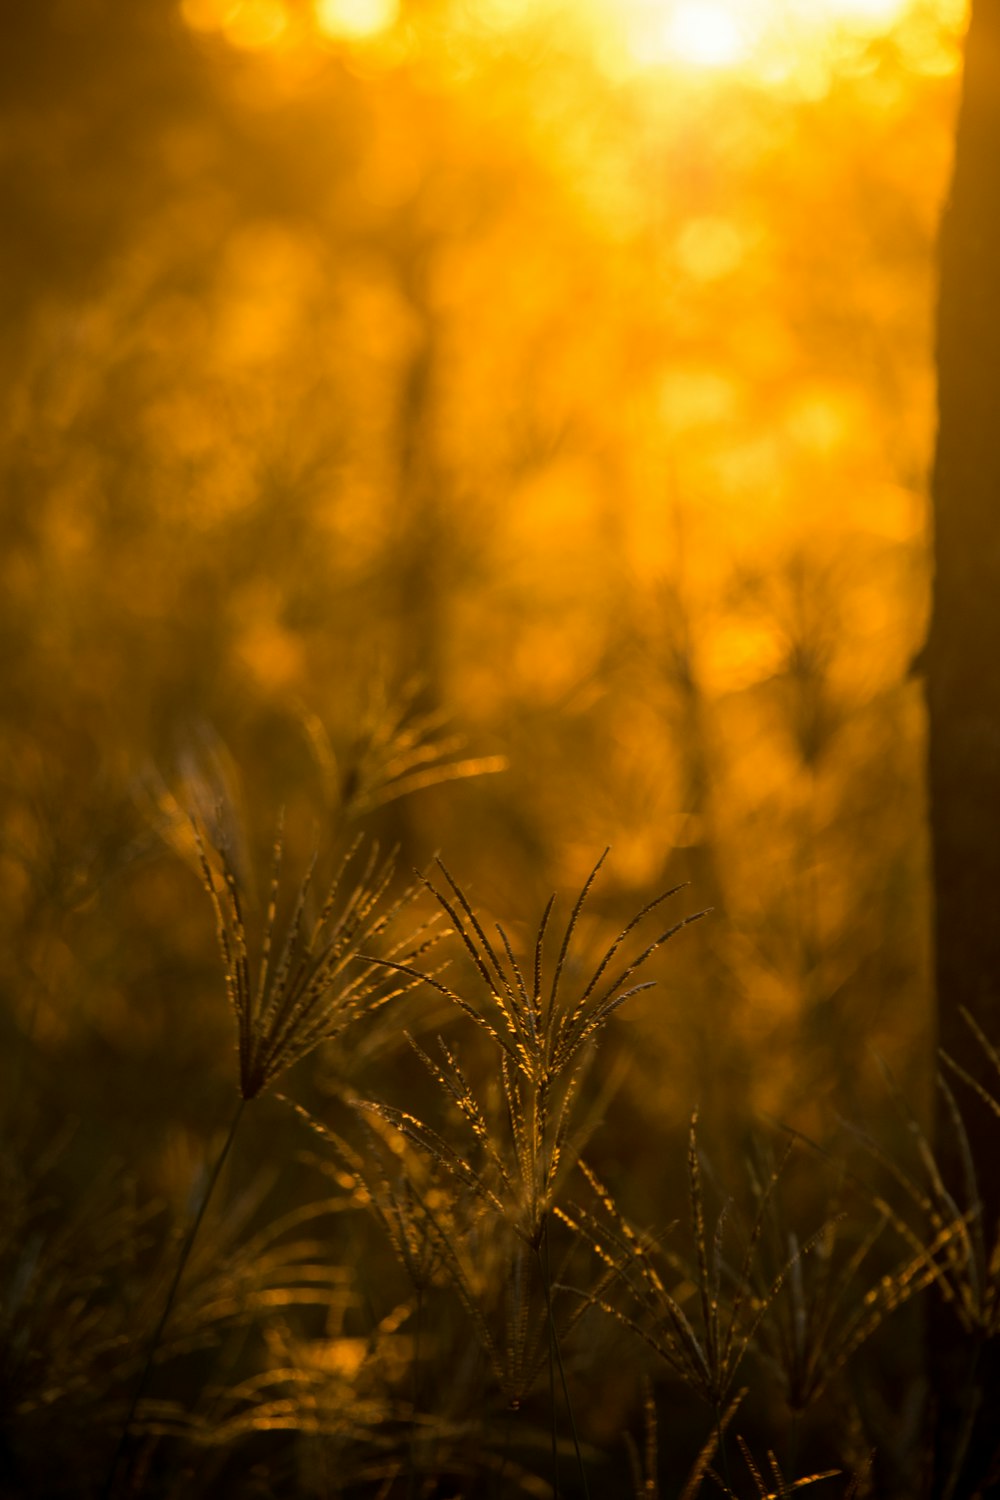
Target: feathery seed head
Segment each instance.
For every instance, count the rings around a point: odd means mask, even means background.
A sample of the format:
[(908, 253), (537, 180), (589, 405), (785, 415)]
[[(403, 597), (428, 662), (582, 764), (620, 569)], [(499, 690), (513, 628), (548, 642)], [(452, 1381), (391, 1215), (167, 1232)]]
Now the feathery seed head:
[(519, 958), (503, 926), (495, 924), (499, 941), (491, 937), (462, 887), (438, 859), (443, 885), (423, 882), (447, 917), (471, 964), (470, 983), (453, 988), (408, 962), (386, 958), (374, 961), (414, 982), (425, 981), (467, 1015), (493, 1042), (498, 1071), (499, 1120), (480, 1105), (453, 1049), (441, 1041), (439, 1060), (415, 1049), (444, 1094), (456, 1109), (472, 1147), (461, 1154), (420, 1120), (383, 1105), (372, 1106), (416, 1144), (447, 1165), (450, 1172), (478, 1195), (485, 1208), (507, 1219), (530, 1248), (538, 1249), (558, 1188), (580, 1151), (594, 1119), (581, 1119), (580, 1087), (598, 1036), (617, 1009), (654, 982), (637, 978), (655, 952), (676, 932), (705, 913), (685, 917), (645, 942), (636, 954), (628, 942), (643, 920), (682, 887), (676, 887), (647, 902), (608, 945), (593, 969), (570, 985), (569, 956), (587, 898), (608, 853), (605, 849), (584, 883), (565, 925), (551, 972), (546, 976), (546, 942), (556, 898), (551, 897), (543, 912), (530, 956)]
[[(252, 1100), (289, 1067), (361, 1017), (380, 1008), (419, 982), (405, 972), (444, 935), (433, 918), (398, 939), (391, 935), (392, 924), (416, 892), (413, 886), (394, 901), (389, 894), (395, 865), (392, 857), (380, 860), (376, 844), (364, 855), (360, 837), (349, 847), (326, 890), (317, 916), (310, 918), (318, 854), (314, 853), (285, 924), (278, 919), (284, 844), (281, 819), (275, 839), (269, 897), (256, 952), (252, 952), (244, 913), (245, 901), (226, 836), (210, 841), (204, 822), (192, 819), (202, 878), (213, 905), (228, 994), (237, 1024), (241, 1095)], [(362, 955), (362, 949), (382, 950), (383, 964)], [(214, 821), (216, 830), (226, 827), (221, 816)]]

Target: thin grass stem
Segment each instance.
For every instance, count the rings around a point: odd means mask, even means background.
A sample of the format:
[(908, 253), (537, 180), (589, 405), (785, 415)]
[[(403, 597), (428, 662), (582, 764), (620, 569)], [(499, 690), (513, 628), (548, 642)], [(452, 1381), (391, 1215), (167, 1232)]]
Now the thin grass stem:
[(792, 1413), (789, 1425), (786, 1460), (786, 1468), (790, 1477), (794, 1478), (797, 1469), (801, 1414), (796, 1408)]
[(241, 1095), (222, 1147), (208, 1179), (197, 1210), (183, 1243), (176, 1268), (161, 1315), (150, 1339), (142, 1372), (136, 1384), (107, 1477), (101, 1493), (101, 1500), (110, 1500), (131, 1427), (151, 1374), (156, 1353), (170, 1316), (185, 1269), (208, 1205), (234, 1140), (246, 1101)]
[(729, 1493), (734, 1495), (732, 1474), (730, 1469), (728, 1453), (725, 1441), (725, 1425), (722, 1412), (721, 1404), (717, 1404), (715, 1409), (717, 1437), (724, 1479)]
[(27, 1022), (21, 1032), (17, 1049), (18, 1053), (7, 1111), (8, 1126), (13, 1127), (17, 1119), (26, 1087), (30, 1056), (35, 1039), (40, 1003), (40, 994), (36, 985)]
[(501, 1460), (498, 1470), (494, 1472), (493, 1495), (499, 1497), (502, 1492), (502, 1483), (505, 1473), (510, 1453), (512, 1438), (512, 1411), (509, 1405), (505, 1413), (503, 1443), (501, 1453)]
[[(568, 1413), (573, 1441), (585, 1500), (590, 1500), (590, 1492), (563, 1360), (552, 1309), (549, 1252), (548, 1221), (546, 1217), (543, 1229), (541, 1248), (537, 1251), (542, 1277), (550, 1339), (550, 1350), (554, 1351)], [(555, 1433), (554, 1389), (552, 1393), (553, 1411), (553, 1438)]]
[(977, 1387), (978, 1369), (984, 1341), (981, 1334), (976, 1339), (966, 1380), (966, 1391), (962, 1406), (963, 1415), (956, 1441), (948, 1474), (942, 1493), (942, 1500), (952, 1500), (956, 1493), (981, 1402), (981, 1393)]
[(412, 1359), (412, 1384), (411, 1391), (412, 1413), (409, 1453), (409, 1471), (408, 1492), (409, 1500), (415, 1500), (417, 1492), (417, 1469), (416, 1458), (417, 1436), (417, 1417), (419, 1409), (420, 1391), (420, 1368), (423, 1313), (423, 1283), (418, 1283), (416, 1287), (416, 1298), (413, 1354)]
[(559, 1476), (555, 1378), (555, 1352), (557, 1344), (551, 1313), (547, 1276), (540, 1254), (537, 1250), (543, 1285), (545, 1291), (549, 1340), (548, 1366), (549, 1378), (551, 1451), (554, 1500), (559, 1500), (560, 1493)]

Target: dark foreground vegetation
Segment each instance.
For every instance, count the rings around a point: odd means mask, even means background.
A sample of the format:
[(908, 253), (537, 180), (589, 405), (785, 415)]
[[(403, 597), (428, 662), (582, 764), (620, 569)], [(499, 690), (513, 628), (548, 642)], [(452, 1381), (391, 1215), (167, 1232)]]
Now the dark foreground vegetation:
[[(151, 785), (145, 815), (162, 846), (137, 872), (135, 847), (106, 852), (108, 879), (186, 880), (215, 917), (222, 969), (198, 1016), (179, 1011), (123, 1082), (107, 1036), (88, 1039), (112, 1094), (125, 1087), (143, 1101), (129, 1133), (76, 1113), (78, 1078), (62, 1094), (36, 1033), (45, 1005), (26, 1019), (6, 1104), (2, 1184), (2, 1492), (6, 1495), (516, 1496), (782, 1496), (806, 1488), (837, 1496), (987, 1493), (988, 1474), (970, 1472), (972, 1423), (1000, 1328), (995, 1227), (983, 1221), (978, 1181), (994, 1167), (969, 1153), (966, 1115), (1000, 1103), (945, 1056), (938, 1084), (965, 1168), (961, 1195), (945, 1187), (930, 1143), (887, 1070), (878, 1128), (850, 1119), (818, 1141), (771, 1120), (720, 1143), (721, 1170), (705, 1147), (714, 1126), (694, 1113), (683, 1132), (660, 1121), (630, 1042), (630, 1008), (649, 1003), (696, 919), (688, 887), (653, 894), (622, 924), (608, 917), (614, 858), (601, 855), (579, 890), (497, 921), (440, 859), (406, 887), (369, 837), (309, 853), (307, 831), (278, 823), (268, 874), (216, 751), (174, 783)], [(448, 761), (419, 724), (397, 735), (366, 791), (372, 803), (473, 766)], [(960, 1328), (966, 1351), (962, 1422), (943, 1449), (926, 1378), (942, 1316)], [(224, 1022), (226, 990), (238, 1042), (228, 1082), (204, 1065)], [(185, 1134), (179, 1122), (195, 1113), (219, 1121), (213, 1140)], [(969, 1019), (976, 1042), (996, 1074), (1000, 1055)], [(193, 916), (192, 949), (211, 942), (209, 924)]]

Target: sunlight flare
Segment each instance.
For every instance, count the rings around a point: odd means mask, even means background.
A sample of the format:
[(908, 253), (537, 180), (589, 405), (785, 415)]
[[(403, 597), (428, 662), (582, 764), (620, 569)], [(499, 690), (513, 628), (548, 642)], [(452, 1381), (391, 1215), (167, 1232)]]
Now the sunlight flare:
[(666, 28), (664, 38), (668, 51), (679, 60), (706, 67), (727, 66), (739, 61), (746, 52), (746, 36), (736, 17), (727, 6), (705, 0), (690, 0), (677, 7)]
[(642, 65), (677, 63), (706, 68), (726, 68), (738, 64), (748, 52), (752, 39), (746, 16), (739, 14), (737, 6), (722, 0), (679, 0), (673, 5), (652, 4), (639, 7), (629, 30), (629, 49), (635, 61)]
[(753, 4), (753, 0), (623, 0), (620, 9), (600, 0), (606, 24), (624, 21), (628, 55), (639, 68), (667, 67), (709, 72), (748, 71), (758, 76), (786, 71), (789, 58), (795, 55), (797, 67), (806, 69), (825, 52), (832, 36), (855, 37), (864, 40), (896, 26), (913, 8), (913, 0), (768, 0)]
[(375, 36), (386, 30), (395, 22), (398, 12), (398, 0), (317, 0), (315, 11), (318, 26), (323, 33), (334, 38), (361, 39)]

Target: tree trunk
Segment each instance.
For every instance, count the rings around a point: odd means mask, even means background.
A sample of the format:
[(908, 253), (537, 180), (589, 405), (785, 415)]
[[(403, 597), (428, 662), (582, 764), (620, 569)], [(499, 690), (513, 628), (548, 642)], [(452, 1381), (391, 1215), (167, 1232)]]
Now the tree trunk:
[[(954, 176), (941, 230), (937, 337), (939, 426), (933, 481), (936, 573), (932, 624), (928, 646), (929, 774), (934, 886), (938, 1039), (942, 1048), (997, 1094), (1000, 1079), (961, 1015), (964, 1007), (992, 1041), (1000, 1046), (1000, 0), (975, 0), (967, 39), (964, 87), (958, 122)], [(946, 1495), (955, 1450), (975, 1385), (984, 1399), (954, 1495), (974, 1495), (989, 1468), (998, 1439), (996, 1359), (972, 1360), (974, 1340), (961, 1333), (949, 1308), (934, 1307), (930, 1320), (930, 1377), (938, 1415), (935, 1494)], [(1000, 1199), (1000, 1126), (982, 1102), (959, 1082), (955, 1084), (978, 1172), (987, 1254), (995, 1236)], [(936, 1145), (948, 1185), (963, 1208), (968, 1207), (954, 1130), (941, 1100)]]

